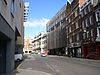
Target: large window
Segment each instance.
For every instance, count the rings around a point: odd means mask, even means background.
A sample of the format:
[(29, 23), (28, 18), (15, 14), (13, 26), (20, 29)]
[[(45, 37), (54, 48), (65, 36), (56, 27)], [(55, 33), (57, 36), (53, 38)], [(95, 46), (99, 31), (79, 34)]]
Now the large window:
[(77, 41), (79, 41), (79, 34), (77, 34)]
[(91, 29), (91, 37), (93, 37), (93, 29)]
[(69, 32), (71, 32), (71, 27), (69, 27)]
[(84, 13), (86, 16), (87, 13), (86, 8), (84, 8)]
[(87, 31), (87, 38), (89, 38), (89, 31)]
[(83, 39), (86, 39), (86, 33), (83, 33)]
[(93, 23), (93, 20), (91, 19), (93, 19), (91, 15), (90, 17), (90, 25), (94, 24)]
[(97, 27), (97, 37), (100, 37), (100, 27)]
[(83, 30), (85, 28), (84, 24), (84, 21), (82, 21), (82, 26)]
[(70, 39), (70, 43), (72, 43), (72, 37), (68, 38)]
[(78, 23), (77, 21), (76, 24), (76, 29), (79, 28)]
[(91, 4), (89, 4), (88, 6), (88, 10), (90, 13), (91, 9)]
[(14, 18), (14, 0), (12, 0), (11, 5), (11, 13)]
[(79, 16), (78, 15), (78, 13), (79, 9), (77, 7), (74, 12), (75, 13), (75, 17)]
[(86, 23), (86, 27), (90, 26), (88, 24), (88, 18), (86, 18), (85, 23)]
[(100, 19), (100, 9), (98, 10), (97, 10), (95, 14), (96, 14), (96, 21), (99, 21)]

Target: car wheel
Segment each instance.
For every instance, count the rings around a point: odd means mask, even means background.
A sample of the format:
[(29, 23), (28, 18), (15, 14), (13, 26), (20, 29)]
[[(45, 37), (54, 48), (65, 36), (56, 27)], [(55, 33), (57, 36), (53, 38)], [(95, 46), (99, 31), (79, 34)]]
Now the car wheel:
[(17, 59), (18, 63), (20, 60), (21, 59)]

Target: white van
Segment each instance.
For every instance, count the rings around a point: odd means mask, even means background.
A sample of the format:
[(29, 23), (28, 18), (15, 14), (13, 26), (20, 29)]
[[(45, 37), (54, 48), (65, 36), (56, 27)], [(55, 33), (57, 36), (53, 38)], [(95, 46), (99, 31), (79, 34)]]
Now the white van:
[(15, 54), (15, 61), (19, 61), (17, 62), (22, 61), (23, 57), (22, 54)]

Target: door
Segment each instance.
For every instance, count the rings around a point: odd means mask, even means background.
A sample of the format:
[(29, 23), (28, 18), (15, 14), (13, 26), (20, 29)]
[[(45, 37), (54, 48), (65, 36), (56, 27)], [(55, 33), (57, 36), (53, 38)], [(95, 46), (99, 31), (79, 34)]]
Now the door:
[(6, 72), (6, 40), (1, 40), (0, 38), (0, 73), (2, 73)]

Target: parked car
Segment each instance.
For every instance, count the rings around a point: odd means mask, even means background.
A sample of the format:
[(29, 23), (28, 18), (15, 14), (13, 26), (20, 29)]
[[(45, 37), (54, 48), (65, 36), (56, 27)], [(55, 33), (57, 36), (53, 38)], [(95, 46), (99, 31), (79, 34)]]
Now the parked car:
[(15, 54), (15, 61), (19, 61), (18, 62), (23, 60), (23, 55), (21, 54)]
[(46, 53), (41, 53), (42, 58), (43, 57), (46, 57)]

